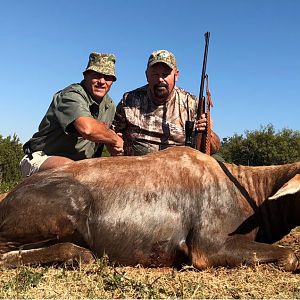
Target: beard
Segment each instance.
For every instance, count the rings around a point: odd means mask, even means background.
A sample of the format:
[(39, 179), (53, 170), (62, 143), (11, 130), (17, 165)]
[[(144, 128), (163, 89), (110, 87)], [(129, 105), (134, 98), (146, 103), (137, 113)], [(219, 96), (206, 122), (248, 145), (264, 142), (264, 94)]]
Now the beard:
[(154, 85), (153, 89), (155, 97), (161, 99), (167, 98), (170, 94), (169, 90), (167, 85), (161, 84), (158, 84)]

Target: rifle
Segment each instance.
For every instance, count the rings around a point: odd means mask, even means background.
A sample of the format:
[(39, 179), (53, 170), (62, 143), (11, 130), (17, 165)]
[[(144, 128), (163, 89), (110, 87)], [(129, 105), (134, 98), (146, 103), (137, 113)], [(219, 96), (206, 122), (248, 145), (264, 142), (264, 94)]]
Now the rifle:
[[(206, 32), (204, 36), (205, 36), (205, 46), (203, 62), (201, 78), (200, 86), (199, 99), (196, 118), (199, 120), (202, 114), (206, 113), (207, 123), (206, 131), (203, 133), (198, 132), (197, 129), (194, 133), (194, 121), (186, 121), (185, 128), (186, 134), (186, 138), (185, 145), (195, 148), (200, 151), (210, 155), (210, 143), (211, 131), (210, 112), (210, 108), (212, 105), (210, 93), (208, 86), (208, 75), (206, 74), (206, 70), (207, 58), (209, 42), (210, 32)], [(206, 105), (206, 100), (203, 94), (204, 90), (204, 85), (206, 79), (206, 93), (208, 100)]]

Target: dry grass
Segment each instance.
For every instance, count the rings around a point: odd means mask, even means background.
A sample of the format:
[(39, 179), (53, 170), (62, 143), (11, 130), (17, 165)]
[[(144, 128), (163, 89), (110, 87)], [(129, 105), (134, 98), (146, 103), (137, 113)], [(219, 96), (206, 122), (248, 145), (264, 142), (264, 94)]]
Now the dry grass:
[[(2, 270), (0, 277), (0, 298), (77, 298), (176, 298), (274, 298), (279, 299), (300, 298), (300, 274), (294, 274), (282, 271), (272, 265), (258, 265), (251, 267), (243, 266), (231, 269), (223, 268), (216, 268), (200, 271), (187, 267), (180, 271), (169, 268), (157, 269), (148, 269), (140, 267), (114, 267), (108, 264), (107, 260), (103, 258), (96, 263), (75, 268), (65, 267), (39, 267), (35, 268), (25, 267), (9, 270)], [(280, 243), (284, 245), (290, 245), (298, 254), (300, 249), (300, 234), (297, 230), (293, 232)]]

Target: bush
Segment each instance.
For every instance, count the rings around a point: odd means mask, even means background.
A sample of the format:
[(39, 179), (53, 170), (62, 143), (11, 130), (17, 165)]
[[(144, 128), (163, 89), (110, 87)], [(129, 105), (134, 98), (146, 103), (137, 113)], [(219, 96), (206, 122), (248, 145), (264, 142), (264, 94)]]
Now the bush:
[(22, 144), (21, 144), (19, 139), (14, 133), (13, 137), (9, 136), (4, 138), (0, 134), (0, 192), (7, 192), (19, 182), (21, 178), (21, 174), (19, 166), (19, 163), (23, 156)]
[(221, 156), (228, 162), (237, 164), (254, 166), (265, 165), (275, 165), (295, 162), (300, 160), (300, 131), (294, 131), (290, 129), (284, 129), (276, 133), (272, 124), (261, 126), (260, 130), (249, 131), (245, 131), (245, 136), (236, 134), (231, 137), (225, 138), (223, 139), (220, 151)]

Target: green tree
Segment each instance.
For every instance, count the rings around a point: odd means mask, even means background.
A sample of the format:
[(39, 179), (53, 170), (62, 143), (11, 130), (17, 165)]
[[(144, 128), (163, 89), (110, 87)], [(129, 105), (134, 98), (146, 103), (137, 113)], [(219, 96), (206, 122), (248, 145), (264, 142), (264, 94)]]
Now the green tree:
[(236, 134), (231, 137), (223, 138), (220, 154), (227, 162), (244, 165), (258, 166), (261, 165), (272, 165), (290, 163), (300, 160), (300, 131), (296, 130), (286, 129), (286, 128), (276, 133), (272, 123), (265, 126), (261, 126), (259, 130), (255, 130), (251, 131), (247, 130), (245, 132), (245, 136)]
[(21, 178), (20, 168), (19, 167), (19, 163), (23, 156), (22, 144), (21, 144), (19, 139), (15, 133), (13, 137), (9, 136), (5, 138), (0, 134), (0, 192), (5, 192), (9, 190), (19, 182)]

